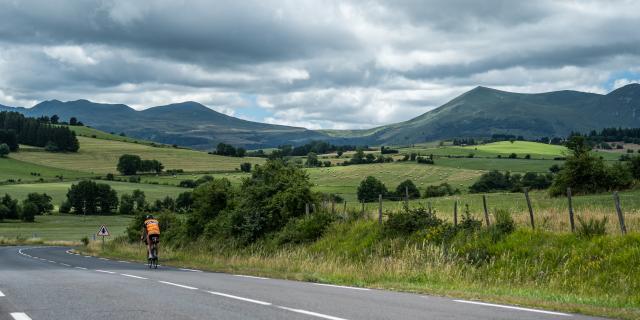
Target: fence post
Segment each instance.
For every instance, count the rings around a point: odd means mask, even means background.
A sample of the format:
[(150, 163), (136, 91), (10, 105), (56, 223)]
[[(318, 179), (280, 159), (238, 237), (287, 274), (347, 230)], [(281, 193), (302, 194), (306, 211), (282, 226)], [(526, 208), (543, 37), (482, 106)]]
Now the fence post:
[(487, 206), (486, 195), (484, 195), (482, 196), (483, 202), (483, 206), (485, 219), (487, 227), (490, 226), (490, 222), (488, 212)]
[(344, 215), (346, 216), (347, 206), (347, 201), (344, 201), (343, 214)]
[(574, 214), (572, 204), (572, 198), (571, 187), (567, 188), (567, 192), (568, 204), (569, 214), (571, 229), (572, 232), (575, 232), (575, 227)]
[(365, 210), (365, 203), (363, 199), (361, 202), (362, 206), (361, 213), (364, 218)]
[(382, 194), (379, 194), (379, 204), (378, 215), (378, 219), (379, 225), (382, 225)]
[(305, 203), (305, 215), (307, 215), (308, 217), (309, 213), (309, 203)]
[(316, 203), (312, 204), (313, 213), (317, 213), (316, 207), (315, 204)]
[(408, 186), (405, 186), (405, 207), (408, 208), (409, 204), (408, 202), (409, 200)]
[(432, 209), (431, 202), (427, 202), (428, 207), (428, 211), (430, 215), (432, 213)]
[(331, 205), (331, 213), (334, 214), (335, 212), (335, 200), (336, 199), (332, 198)]
[(453, 218), (454, 222), (454, 226), (457, 226), (458, 224), (458, 201), (456, 200), (454, 200), (454, 216)]
[(615, 204), (616, 209), (618, 217), (622, 234), (626, 234), (627, 232), (623, 213), (621, 209), (619, 196), (617, 191), (613, 193)]
[(532, 229), (535, 229), (534, 216), (534, 214), (530, 199), (528, 191), (529, 191), (529, 189), (525, 187), (524, 189), (524, 193), (525, 197), (528, 207), (530, 218), (531, 225)]

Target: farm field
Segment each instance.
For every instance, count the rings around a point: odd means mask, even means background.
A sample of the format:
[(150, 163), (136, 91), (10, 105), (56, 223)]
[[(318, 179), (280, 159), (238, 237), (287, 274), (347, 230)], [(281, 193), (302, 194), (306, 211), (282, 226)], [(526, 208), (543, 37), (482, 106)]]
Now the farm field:
[(516, 159), (477, 158), (446, 158), (435, 158), (435, 166), (440, 166), (458, 169), (479, 170), (489, 171), (491, 170), (506, 171), (522, 173), (531, 172), (544, 173), (548, 173), (551, 166), (555, 164), (562, 165), (564, 161), (556, 160), (544, 160), (540, 159), (536, 160)]
[[(57, 206), (65, 199), (69, 188), (75, 182), (56, 182), (54, 183), (13, 184), (0, 186), (0, 195), (8, 194), (15, 198), (22, 200), (30, 193), (34, 192), (41, 193), (46, 193), (52, 197), (53, 204)], [(131, 193), (134, 189), (139, 189), (145, 192), (147, 201), (153, 201), (157, 199), (161, 199), (167, 196), (174, 198), (180, 193), (187, 191), (187, 189), (171, 186), (144, 184), (122, 182), (110, 181), (96, 181), (102, 183), (106, 183), (110, 185), (117, 191), (119, 196), (125, 193)]]
[(0, 238), (6, 238), (10, 239), (18, 237), (25, 238), (30, 238), (34, 237), (45, 240), (79, 241), (82, 237), (87, 236), (90, 240), (102, 224), (106, 225), (111, 233), (112, 237), (123, 234), (127, 226), (131, 219), (129, 216), (98, 216), (94, 215), (90, 216), (82, 217), (74, 215), (60, 214), (53, 215), (37, 216), (35, 223), (25, 223), (18, 221), (6, 221), (0, 224)]
[(70, 170), (74, 170), (96, 174), (117, 173), (116, 167), (119, 157), (123, 154), (133, 154), (138, 155), (145, 159), (156, 159), (163, 163), (166, 169), (182, 169), (186, 171), (233, 171), (239, 168), (241, 163), (248, 162), (255, 164), (264, 162), (263, 158), (235, 158), (212, 155), (202, 152), (184, 149), (146, 146), (146, 145), (83, 137), (78, 137), (80, 144), (80, 150), (76, 153), (55, 153), (45, 152), (42, 148), (25, 147), (19, 152), (13, 153), (9, 156), (15, 159), (36, 164), (45, 165)]
[(149, 141), (122, 136), (117, 134), (113, 134), (96, 129), (90, 127), (84, 126), (66, 126), (71, 130), (75, 132), (77, 136), (107, 140), (126, 142), (133, 143), (148, 145), (152, 145), (170, 148), (172, 146), (164, 145), (160, 144)]
[[(0, 158), (0, 183), (9, 180), (13, 180), (17, 182), (34, 182), (42, 179), (45, 181), (59, 181), (58, 176), (63, 176), (64, 180), (72, 179), (76, 179), (89, 176), (87, 175), (89, 174), (72, 170), (63, 169), (30, 163), (10, 158)], [(31, 173), (37, 173), (40, 175), (34, 175)]]

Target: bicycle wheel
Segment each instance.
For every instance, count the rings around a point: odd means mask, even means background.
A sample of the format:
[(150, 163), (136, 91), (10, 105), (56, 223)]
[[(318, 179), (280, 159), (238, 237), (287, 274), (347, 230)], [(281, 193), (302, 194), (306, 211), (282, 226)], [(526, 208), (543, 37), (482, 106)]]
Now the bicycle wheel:
[(157, 249), (155, 244), (152, 248), (152, 257), (153, 255), (152, 264), (154, 269), (157, 269), (158, 265)]

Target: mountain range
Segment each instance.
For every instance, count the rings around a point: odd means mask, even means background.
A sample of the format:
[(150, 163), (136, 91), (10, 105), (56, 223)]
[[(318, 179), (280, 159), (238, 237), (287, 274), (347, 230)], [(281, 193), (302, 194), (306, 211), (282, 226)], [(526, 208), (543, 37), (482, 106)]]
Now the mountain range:
[(28, 116), (50, 116), (56, 114), (62, 119), (77, 118), (85, 124), (104, 131), (120, 133), (136, 138), (206, 150), (214, 148), (219, 142), (250, 148), (273, 147), (284, 144), (300, 144), (313, 140), (324, 140), (337, 144), (399, 145), (460, 137), (487, 137), (495, 133), (521, 135), (526, 137), (565, 136), (574, 131), (585, 132), (606, 127), (640, 127), (640, 84), (635, 83), (617, 89), (605, 95), (567, 90), (533, 94), (514, 93), (483, 87), (477, 87), (432, 110), (410, 120), (365, 130), (324, 130), (316, 131), (303, 128), (270, 124), (248, 121), (225, 115), (196, 102), (186, 102), (154, 107), (140, 111), (123, 104), (105, 104), (82, 100), (64, 102), (56, 100), (44, 101), (30, 108), (16, 108), (0, 105), (0, 110), (18, 111)]

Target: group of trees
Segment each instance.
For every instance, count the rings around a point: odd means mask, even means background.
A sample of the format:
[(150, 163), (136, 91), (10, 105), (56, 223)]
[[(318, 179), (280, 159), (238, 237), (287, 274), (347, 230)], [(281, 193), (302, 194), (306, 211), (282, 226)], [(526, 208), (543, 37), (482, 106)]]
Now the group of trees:
[[(396, 187), (394, 191), (389, 191), (384, 183), (378, 179), (372, 176), (368, 176), (358, 185), (357, 194), (358, 200), (364, 202), (373, 202), (378, 201), (381, 194), (384, 199), (390, 199), (401, 200), (406, 198), (411, 199), (416, 199), (421, 197), (421, 193), (412, 180), (406, 180), (402, 182)], [(454, 189), (446, 183), (439, 186), (428, 186), (425, 191), (424, 197), (431, 197), (456, 194), (460, 192), (458, 189)]]
[(136, 155), (125, 154), (120, 157), (117, 165), (117, 169), (121, 174), (126, 175), (134, 175), (140, 172), (150, 172), (161, 173), (164, 167), (160, 161), (154, 159), (152, 160), (143, 160), (140, 156)]
[[(640, 144), (640, 128), (605, 128), (599, 131), (592, 130), (586, 137), (590, 145), (596, 145), (600, 144), (604, 142), (619, 142)], [(579, 135), (574, 133), (573, 135)]]
[(307, 155), (306, 166), (309, 167), (331, 167), (332, 165), (331, 161), (328, 160), (322, 161), (319, 159), (317, 154), (313, 152), (311, 152)]
[(40, 147), (45, 147), (47, 151), (53, 151), (76, 152), (79, 148), (79, 144), (74, 132), (63, 126), (53, 125), (47, 122), (40, 121), (35, 118), (29, 118), (17, 112), (0, 112), (0, 144), (7, 144), (11, 151), (16, 151), (18, 148), (18, 144), (22, 144)]
[(25, 199), (20, 203), (17, 199), (13, 199), (10, 195), (6, 194), (0, 200), (0, 221), (7, 219), (20, 219), (26, 222), (32, 222), (35, 220), (35, 216), (45, 214), (50, 212), (53, 210), (53, 206), (51, 202), (52, 198), (45, 193), (29, 193)]
[(469, 187), (469, 191), (473, 193), (504, 191), (518, 192), (522, 191), (522, 188), (537, 189), (546, 189), (552, 184), (553, 178), (552, 174), (541, 174), (532, 172), (528, 172), (523, 175), (518, 173), (512, 174), (509, 172), (491, 171), (484, 174), (473, 184)]
[(236, 148), (234, 146), (227, 144), (223, 143), (219, 143), (214, 154), (225, 156), (238, 157), (244, 157), (246, 154), (246, 149), (240, 147)]
[(354, 165), (363, 164), (380, 163), (384, 163), (393, 162), (393, 158), (379, 154), (377, 156), (371, 153), (365, 153), (363, 148), (359, 148), (350, 160), (344, 162), (343, 165)]
[[(312, 141), (308, 143), (300, 146), (282, 145), (278, 147), (279, 153), (282, 156), (304, 156), (310, 153), (320, 154), (324, 154), (336, 152), (339, 158), (345, 151), (354, 151), (360, 147), (353, 145), (334, 145), (324, 141)], [(369, 149), (365, 145), (362, 149)]]

